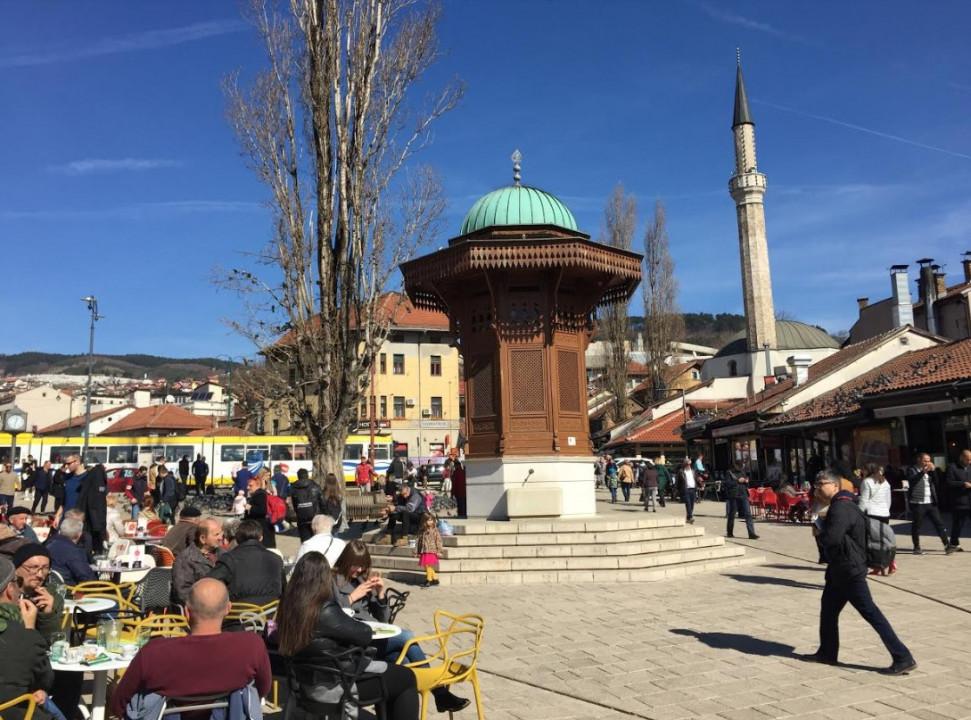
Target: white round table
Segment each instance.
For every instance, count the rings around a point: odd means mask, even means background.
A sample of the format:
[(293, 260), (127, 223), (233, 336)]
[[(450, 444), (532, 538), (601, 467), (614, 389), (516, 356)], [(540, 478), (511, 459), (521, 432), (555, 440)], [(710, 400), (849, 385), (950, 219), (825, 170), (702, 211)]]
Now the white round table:
[(125, 669), (130, 665), (132, 659), (126, 659), (116, 655), (111, 655), (112, 659), (92, 666), (85, 665), (80, 663), (51, 662), (52, 669), (56, 671), (68, 672), (93, 673), (92, 703), (90, 709), (90, 720), (103, 720), (106, 716), (106, 693), (107, 681), (109, 672)]
[(92, 613), (99, 612), (103, 612), (117, 608), (117, 602), (108, 598), (92, 597), (94, 598), (83, 598), (80, 600), (64, 599), (64, 611), (71, 613), (78, 607), (84, 612)]

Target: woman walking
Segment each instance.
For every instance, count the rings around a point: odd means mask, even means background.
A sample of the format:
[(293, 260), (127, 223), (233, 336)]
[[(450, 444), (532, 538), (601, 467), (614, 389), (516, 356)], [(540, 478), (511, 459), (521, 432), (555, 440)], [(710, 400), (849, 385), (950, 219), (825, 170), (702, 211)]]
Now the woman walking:
[[(891, 490), (890, 483), (886, 480), (883, 468), (878, 465), (871, 463), (865, 467), (865, 477), (860, 486), (859, 508), (869, 518), (876, 518), (881, 524), (889, 526), (891, 507)], [(895, 559), (891, 556), (889, 564), (883, 567), (871, 569), (870, 574), (894, 574), (897, 569)]]

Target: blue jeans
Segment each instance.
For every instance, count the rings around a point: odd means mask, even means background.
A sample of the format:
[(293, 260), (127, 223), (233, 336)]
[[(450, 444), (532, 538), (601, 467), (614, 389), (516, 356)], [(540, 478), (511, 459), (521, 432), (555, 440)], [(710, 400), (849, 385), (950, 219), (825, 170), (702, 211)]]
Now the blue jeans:
[(693, 513), (696, 497), (696, 488), (685, 488), (683, 500), (685, 505), (686, 513), (686, 520), (693, 520)]
[(132, 502), (131, 509), (131, 520), (137, 520), (140, 510), (140, 505)]
[(615, 503), (617, 498), (617, 489), (616, 485), (611, 486), (609, 484), (608, 487), (611, 497), (611, 503)]
[(621, 483), (621, 489), (625, 502), (629, 502), (630, 498), (631, 490), (631, 484)]
[(727, 535), (733, 535), (734, 525), (736, 514), (740, 515), (744, 518), (749, 536), (756, 535), (748, 498), (740, 496), (738, 497), (729, 497), (726, 501), (727, 527)]
[(851, 604), (878, 634), (895, 662), (902, 662), (911, 658), (911, 653), (896, 635), (889, 622), (873, 601), (865, 575), (849, 580), (827, 577), (821, 600), (820, 629), (820, 641), (819, 654), (833, 661), (837, 660), (839, 649), (839, 632), (838, 625), (839, 615), (847, 603)]
[[(403, 629), (401, 633), (394, 637), (373, 643), (377, 649), (376, 656), (379, 658), (384, 657), (388, 663), (394, 663), (397, 659), (402, 649), (408, 641), (414, 637), (413, 631)], [(417, 662), (425, 660), (426, 656), (419, 644), (415, 643), (410, 647), (406, 656), (408, 662)]]

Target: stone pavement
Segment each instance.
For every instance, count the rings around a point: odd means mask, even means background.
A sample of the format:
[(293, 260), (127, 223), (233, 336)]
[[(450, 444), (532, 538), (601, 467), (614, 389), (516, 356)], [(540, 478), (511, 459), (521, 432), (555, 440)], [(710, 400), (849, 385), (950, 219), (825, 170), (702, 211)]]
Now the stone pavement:
[[(810, 652), (816, 649), (818, 610), (823, 574), (808, 527), (759, 521), (760, 541), (735, 540), (766, 552), (766, 564), (662, 582), (606, 585), (546, 585), (415, 588), (398, 622), (418, 633), (430, 631), (432, 612), (437, 608), (482, 614), (487, 620), (480, 666), (488, 720), (620, 718), (739, 720), (798, 717), (807, 720), (871, 718), (945, 720), (971, 717), (971, 602), (968, 598), (971, 551), (946, 557), (926, 538), (922, 544), (936, 553), (918, 558), (902, 552), (898, 576), (871, 580), (874, 597), (921, 666), (909, 676), (889, 678), (874, 671), (890, 662), (876, 635), (850, 607), (843, 613), (841, 667), (810, 665), (791, 657), (793, 652)], [(700, 504), (696, 517), (712, 533), (724, 533), (723, 504), (709, 501)], [(600, 504), (599, 511), (616, 515), (643, 511), (634, 506)], [(900, 546), (910, 550), (909, 525), (903, 522)], [(281, 538), (284, 552), (292, 553), (296, 538)], [(681, 504), (669, 504), (661, 513), (683, 514)], [(459, 686), (456, 692), (472, 696), (469, 688)], [(457, 717), (474, 718), (471, 708)]]

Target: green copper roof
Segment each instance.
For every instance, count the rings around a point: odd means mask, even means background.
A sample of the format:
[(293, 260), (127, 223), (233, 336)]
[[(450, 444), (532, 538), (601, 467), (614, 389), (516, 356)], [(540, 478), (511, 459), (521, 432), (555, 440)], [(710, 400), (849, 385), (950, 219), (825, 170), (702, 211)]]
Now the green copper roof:
[(554, 225), (570, 230), (578, 230), (575, 218), (567, 207), (553, 195), (533, 187), (514, 185), (495, 190), (482, 197), (472, 206), (463, 223), (460, 234), (464, 235), (487, 227), (498, 226), (533, 225)]
[[(796, 321), (782, 320), (775, 321), (777, 343), (775, 349), (784, 351), (828, 348), (839, 349), (839, 343), (831, 336), (820, 328)], [(747, 333), (743, 331), (737, 335), (717, 352), (715, 357), (720, 357), (747, 353)]]

